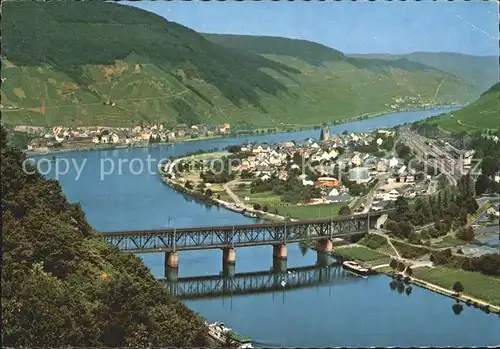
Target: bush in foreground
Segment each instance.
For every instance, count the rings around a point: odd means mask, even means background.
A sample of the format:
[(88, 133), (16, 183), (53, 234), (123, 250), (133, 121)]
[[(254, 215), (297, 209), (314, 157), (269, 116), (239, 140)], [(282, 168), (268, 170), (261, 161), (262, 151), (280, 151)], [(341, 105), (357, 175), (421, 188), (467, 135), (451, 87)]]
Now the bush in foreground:
[(120, 347), (144, 347), (148, 346), (175, 347), (207, 346), (207, 330), (202, 320), (179, 301), (167, 294), (162, 284), (154, 278), (139, 258), (131, 254), (126, 254), (106, 244), (90, 227), (79, 205), (68, 203), (62, 192), (58, 182), (44, 179), (38, 172), (28, 176), (22, 169), (23, 154), (7, 145), (5, 132), (2, 127), (0, 136), (2, 155), (2, 220), (3, 224), (2, 323), (2, 344), (7, 347), (59, 347), (64, 346), (87, 347), (95, 346)]

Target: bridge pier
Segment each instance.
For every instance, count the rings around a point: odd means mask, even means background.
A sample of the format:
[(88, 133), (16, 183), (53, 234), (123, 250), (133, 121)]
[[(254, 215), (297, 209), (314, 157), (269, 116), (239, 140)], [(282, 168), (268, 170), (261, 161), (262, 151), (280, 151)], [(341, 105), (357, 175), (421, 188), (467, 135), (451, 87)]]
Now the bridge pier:
[(236, 255), (235, 248), (231, 247), (226, 247), (228, 248), (223, 248), (223, 266), (227, 264), (232, 264), (234, 265), (236, 261)]
[(273, 273), (276, 273), (281, 274), (286, 272), (287, 270), (287, 259), (273, 257), (273, 265), (272, 269)]
[(330, 253), (320, 252), (318, 250), (317, 255), (317, 265), (322, 266), (327, 266), (333, 263), (333, 257)]
[(164, 271), (165, 277), (169, 282), (176, 282), (178, 279), (178, 267), (179, 259), (178, 252), (177, 252), (171, 251), (173, 252), (166, 252), (165, 255)]
[(165, 255), (165, 268), (178, 268), (179, 262), (179, 256), (177, 251), (174, 251), (170, 252), (166, 252)]
[(287, 259), (287, 245), (283, 243), (278, 245), (273, 245), (273, 257), (279, 259)]
[(225, 278), (233, 278), (235, 275), (235, 264), (229, 264), (227, 263), (223, 265), (223, 271), (222, 271), (224, 279)]
[(318, 239), (316, 243), (316, 249), (318, 253), (331, 253), (333, 250), (333, 241), (330, 239)]
[(169, 283), (174, 283), (178, 281), (178, 268), (165, 267), (165, 277)]
[(223, 259), (222, 263), (223, 275), (225, 277), (234, 277), (235, 273), (235, 267), (236, 257), (235, 248), (231, 247), (227, 247), (229, 248), (223, 248)]

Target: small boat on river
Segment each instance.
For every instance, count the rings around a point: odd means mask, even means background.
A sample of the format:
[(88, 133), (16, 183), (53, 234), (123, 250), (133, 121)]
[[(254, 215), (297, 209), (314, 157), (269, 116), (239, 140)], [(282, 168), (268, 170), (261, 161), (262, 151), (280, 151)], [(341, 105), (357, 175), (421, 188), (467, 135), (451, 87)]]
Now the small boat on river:
[(209, 332), (209, 336), (216, 341), (220, 343), (225, 343), (227, 340), (227, 336), (229, 336), (230, 340), (241, 349), (246, 348), (253, 348), (252, 343), (253, 342), (251, 338), (245, 336), (234, 331), (230, 328), (226, 327), (223, 322), (215, 322), (211, 324), (207, 324)]
[(372, 271), (371, 269), (367, 268), (364, 267), (357, 263), (353, 261), (344, 261), (343, 263), (343, 267), (346, 269), (362, 276), (365, 276), (371, 273)]

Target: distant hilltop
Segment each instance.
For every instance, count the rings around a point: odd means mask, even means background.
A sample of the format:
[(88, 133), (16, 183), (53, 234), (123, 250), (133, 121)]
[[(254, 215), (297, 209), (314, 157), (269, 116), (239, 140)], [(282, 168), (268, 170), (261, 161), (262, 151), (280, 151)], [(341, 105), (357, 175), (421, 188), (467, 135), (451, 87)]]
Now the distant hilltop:
[(478, 87), (464, 78), (437, 68), (405, 59), (389, 59), (348, 57), (341, 52), (313, 42), (281, 38), (201, 34), (149, 12), (134, 7), (104, 2), (5, 2), (3, 7), (2, 110), (4, 124), (44, 126), (62, 125), (72, 127), (94, 125), (129, 127), (141, 122), (195, 125), (200, 124), (216, 125), (230, 123), (233, 129), (267, 128), (272, 127), (286, 128), (320, 125), (363, 115), (373, 115), (395, 111), (467, 103), (479, 95)]
[(464, 132), (468, 133), (483, 130), (490, 130), (497, 131), (500, 127), (500, 83), (497, 83), (486, 91), (475, 101), (456, 111), (434, 117), (420, 123), (433, 127), (437, 127), (442, 130), (452, 132)]

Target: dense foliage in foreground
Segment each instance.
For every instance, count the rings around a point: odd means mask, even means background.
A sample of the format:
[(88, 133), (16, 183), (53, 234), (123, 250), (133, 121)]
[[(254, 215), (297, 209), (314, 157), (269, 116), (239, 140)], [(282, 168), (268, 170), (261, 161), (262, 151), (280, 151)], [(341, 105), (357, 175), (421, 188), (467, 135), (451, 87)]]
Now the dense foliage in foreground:
[(23, 155), (8, 144), (3, 127), (0, 136), (2, 156), (2, 217), (3, 239), (2, 244), (3, 262), (2, 285), (2, 343), (6, 346), (50, 347), (73, 346), (142, 347), (146, 346), (179, 347), (207, 346), (207, 333), (203, 321), (179, 301), (171, 298), (142, 262), (132, 254), (125, 254), (105, 244), (89, 225), (79, 205), (68, 203), (57, 181), (47, 180), (37, 173), (28, 174), (22, 169)]

